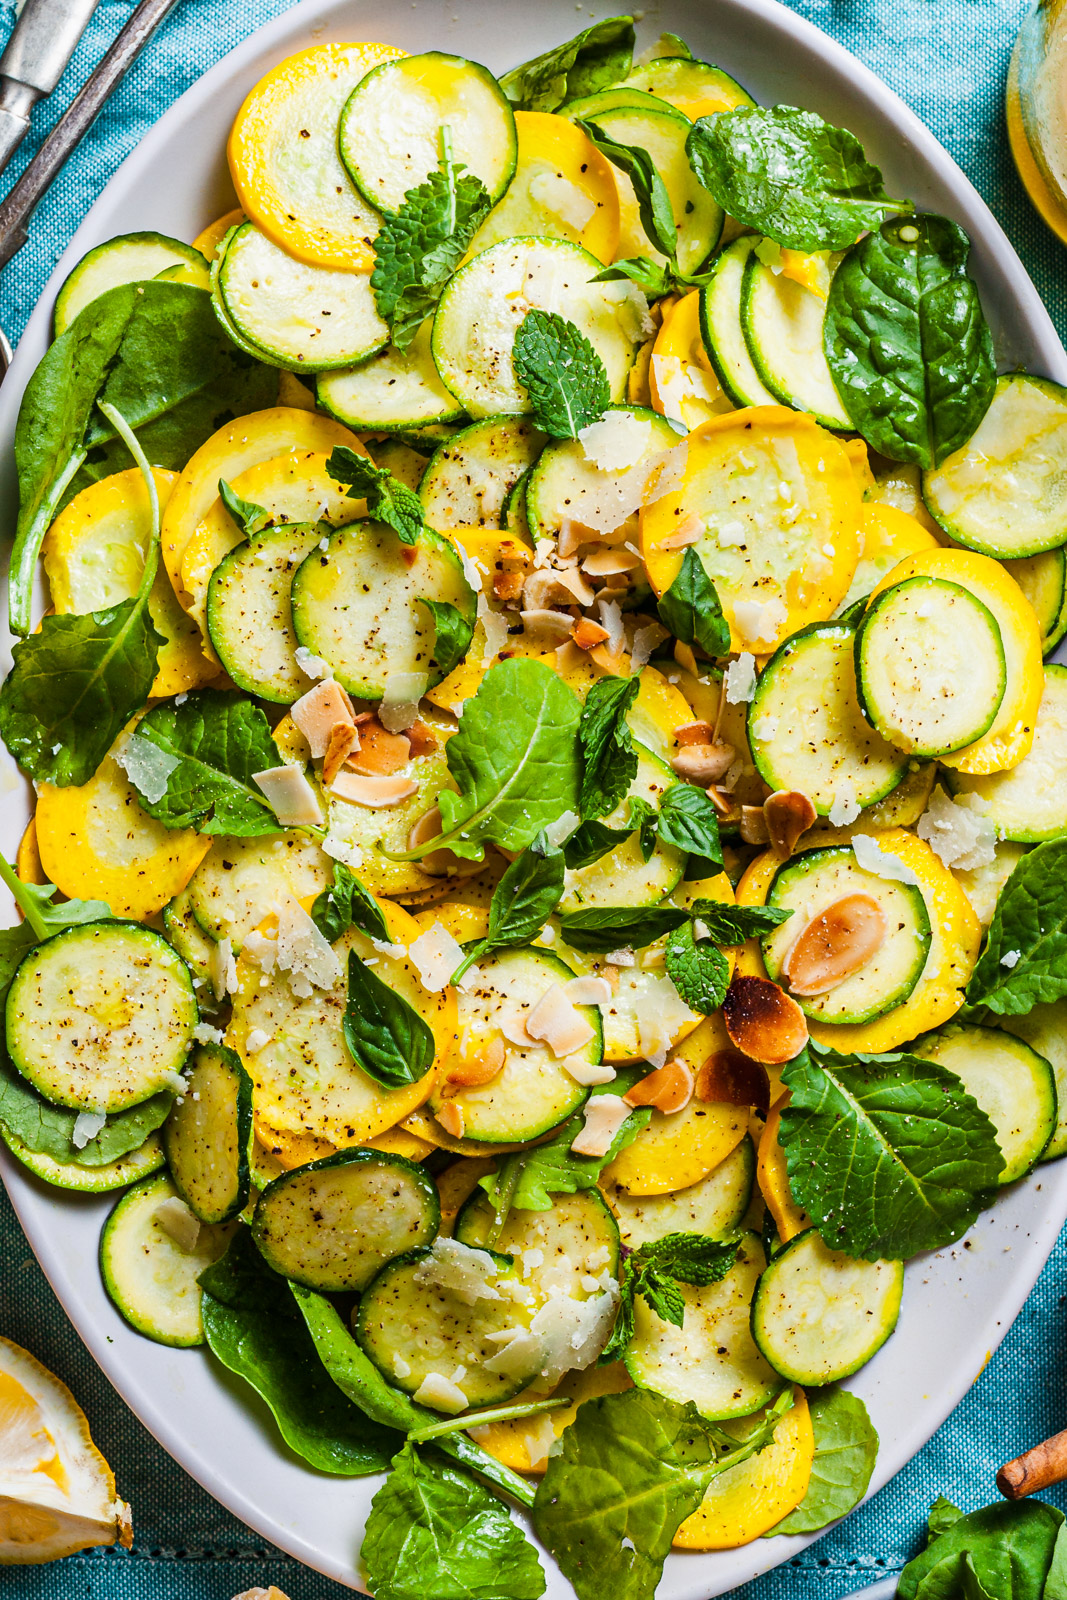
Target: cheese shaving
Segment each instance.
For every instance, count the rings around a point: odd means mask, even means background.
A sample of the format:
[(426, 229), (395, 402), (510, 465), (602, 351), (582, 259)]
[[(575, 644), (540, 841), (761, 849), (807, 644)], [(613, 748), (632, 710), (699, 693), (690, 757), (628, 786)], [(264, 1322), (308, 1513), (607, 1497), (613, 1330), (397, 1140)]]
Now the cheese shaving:
[(579, 431), (577, 437), (581, 445), (586, 459), (600, 471), (613, 472), (630, 467), (644, 456), (651, 442), (652, 422), (623, 411), (608, 412), (598, 421)]
[(331, 671), (329, 663), (323, 658), (314, 654), (306, 646), (298, 646), (295, 651), (295, 658), (298, 666), (305, 676), (313, 680), (324, 678), (330, 675)]
[(180, 764), (180, 759), (162, 749), (152, 741), (139, 737), (135, 732), (116, 750), (114, 758), (117, 764), (124, 769), (134, 789), (151, 803), (158, 803), (166, 794), (170, 776)]
[(845, 826), (851, 824), (861, 813), (862, 809), (856, 797), (855, 787), (851, 780), (844, 778), (839, 781), (827, 819), (835, 826)]
[(529, 194), (542, 209), (579, 233), (585, 228), (597, 210), (595, 201), (575, 184), (549, 168), (534, 175), (529, 185)]
[(418, 703), (427, 690), (428, 674), (424, 672), (394, 672), (387, 673), (383, 697), (378, 707), (378, 717), (384, 727), (393, 734), (404, 732), (418, 719)]
[(105, 1111), (80, 1111), (76, 1118), (71, 1133), (71, 1141), (77, 1149), (81, 1150), (102, 1131), (108, 1119)]
[(501, 1300), (501, 1295), (495, 1281), (501, 1276), (501, 1267), (488, 1252), (467, 1246), (455, 1239), (439, 1236), (432, 1245), (429, 1254), (420, 1261), (414, 1272), (414, 1281), (452, 1294), (467, 1306), (473, 1306), (480, 1300)]
[(316, 794), (303, 772), (297, 766), (288, 765), (253, 773), (253, 780), (264, 795), (282, 826), (320, 826), (323, 818)]
[(727, 668), (725, 676), (725, 695), (728, 704), (739, 704), (752, 702), (757, 684), (757, 676), (754, 656), (748, 652), (743, 652)]
[(212, 948), (208, 962), (209, 974), (215, 999), (221, 1003), (227, 994), (234, 994), (237, 989), (236, 961), (233, 954), (231, 938), (226, 937), (217, 941)]
[(574, 1054), (594, 1037), (594, 1029), (565, 996), (563, 984), (552, 985), (540, 998), (525, 1019), (526, 1032), (531, 1039), (545, 1042), (556, 1057)]
[(196, 1248), (202, 1226), (187, 1204), (176, 1196), (168, 1196), (153, 1211), (153, 1221), (185, 1254), (191, 1254)]
[(919, 879), (913, 870), (895, 853), (884, 848), (872, 835), (857, 834), (852, 837), (851, 845), (858, 864), (862, 869), (887, 881), (897, 881), (910, 886), (921, 887)]
[(309, 997), (313, 988), (332, 989), (342, 975), (341, 963), (336, 953), (298, 901), (290, 897), (275, 909), (278, 921), (276, 966), (288, 973), (290, 986), (298, 997)]
[(422, 986), (431, 992), (440, 992), (447, 987), (451, 975), (462, 962), (464, 957), (463, 948), (454, 937), (443, 925), (438, 923), (418, 936), (408, 948), (407, 954), (417, 969)]
[(788, 617), (786, 606), (779, 597), (765, 602), (735, 600), (733, 607), (733, 620), (743, 642), (754, 646), (774, 644)]
[(978, 796), (969, 795), (953, 800), (939, 784), (934, 790), (927, 808), (916, 825), (917, 835), (927, 842), (946, 867), (962, 870), (972, 870), (991, 864), (995, 858), (996, 830), (993, 823), (979, 808), (982, 804)]
[(586, 1103), (582, 1128), (570, 1147), (572, 1152), (579, 1155), (602, 1156), (606, 1155), (630, 1111), (620, 1095), (605, 1095), (591, 1097)]
[(438, 1373), (429, 1373), (412, 1396), (416, 1402), (450, 1414), (456, 1414), (466, 1409), (469, 1403), (463, 1391), (449, 1379)]

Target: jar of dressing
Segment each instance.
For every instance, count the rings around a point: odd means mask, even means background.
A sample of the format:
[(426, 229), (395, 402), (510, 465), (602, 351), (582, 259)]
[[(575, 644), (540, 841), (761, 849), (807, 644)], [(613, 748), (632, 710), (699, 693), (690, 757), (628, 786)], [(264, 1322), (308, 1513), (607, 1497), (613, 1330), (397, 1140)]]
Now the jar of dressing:
[(1009, 137), (1016, 166), (1038, 212), (1058, 236), (1067, 243), (1067, 0), (1036, 0), (1019, 31), (1009, 70), (1006, 111)]

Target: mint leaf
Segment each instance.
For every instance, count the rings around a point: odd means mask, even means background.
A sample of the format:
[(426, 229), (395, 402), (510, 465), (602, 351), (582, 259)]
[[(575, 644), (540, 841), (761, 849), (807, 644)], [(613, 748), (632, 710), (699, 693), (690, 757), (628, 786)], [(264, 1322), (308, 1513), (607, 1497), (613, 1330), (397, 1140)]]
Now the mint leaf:
[(109, 1164), (136, 1149), (165, 1121), (175, 1098), (169, 1093), (161, 1093), (125, 1111), (109, 1114), (99, 1133), (82, 1146), (74, 1144), (73, 1133), (79, 1114), (76, 1110), (58, 1106), (44, 1099), (11, 1065), (4, 1054), (0, 1054), (0, 1122), (30, 1151), (45, 1154), (60, 1164), (74, 1164), (90, 1168)]
[(690, 907), (691, 913), (707, 926), (709, 940), (718, 945), (735, 946), (752, 937), (757, 937), (788, 920), (793, 911), (764, 906), (739, 906), (706, 899), (697, 899)]
[(452, 975), (450, 982), (454, 984), (471, 965), (494, 950), (527, 944), (540, 934), (564, 892), (564, 857), (561, 851), (549, 846), (542, 833), (508, 868), (493, 892), (486, 935), (471, 947), (463, 962)]
[(1053, 1001), (1067, 995), (1067, 873), (1067, 840), (1056, 840), (1036, 846), (1019, 861), (1000, 894), (983, 951), (968, 983), (965, 996), (969, 1007), (983, 1006), (1000, 1016), (1023, 1015), (1037, 1003)]
[(261, 505), (244, 499), (237, 495), (229, 483), (221, 477), (218, 481), (219, 494), (227, 511), (249, 539), (271, 524), (273, 520), (272, 515)]
[(688, 783), (678, 783), (667, 790), (661, 800), (656, 829), (661, 842), (721, 866), (722, 856), (717, 812), (705, 791)]
[(574, 438), (584, 428), (599, 420), (610, 403), (611, 395), (607, 375), (599, 354), (576, 326), (558, 314), (535, 308), (528, 311), (517, 331), (513, 349), (513, 365), (517, 379), (527, 389), (536, 426), (555, 438)]
[(569, 41), (514, 69), (500, 79), (500, 85), (509, 100), (518, 110), (553, 112), (563, 103), (593, 94), (624, 79), (630, 70), (635, 39), (633, 20), (630, 16), (617, 16), (595, 23)]
[(592, 281), (597, 282), (627, 280), (634, 282), (650, 300), (661, 298), (670, 292), (672, 285), (672, 277), (669, 270), (644, 255), (616, 261), (596, 274)]
[(1041, 1502), (1027, 1501), (1011, 1504), (1002, 1502), (960, 1517), (902, 1569), (896, 1591), (901, 1600), (954, 1600), (955, 1596), (974, 1598), (974, 1587), (961, 1586), (958, 1557), (969, 1556), (973, 1574), (983, 1591), (999, 1600), (1041, 1600), (1064, 1519), (1060, 1511)]
[(655, 825), (656, 813), (653, 807), (642, 798), (634, 796), (629, 799), (627, 821), (622, 827), (613, 827), (595, 819), (584, 821), (568, 839), (563, 847), (566, 866), (572, 870), (593, 864), (639, 829), (643, 835), (651, 822), (651, 839), (646, 853), (644, 837), (641, 844), (643, 858), (647, 861), (655, 847)]
[(594, 122), (579, 119), (577, 123), (600, 153), (629, 178), (638, 206), (641, 225), (649, 241), (672, 262), (675, 258), (677, 249), (677, 231), (670, 196), (649, 152), (640, 146), (632, 146), (615, 141)]
[(342, 1025), (345, 1042), (357, 1066), (376, 1082), (392, 1088), (418, 1082), (432, 1065), (435, 1053), (434, 1035), (428, 1025), (407, 1001), (386, 984), (354, 951), (349, 951), (347, 1003)]
[(690, 646), (697, 645), (710, 657), (727, 655), (730, 650), (730, 632), (715, 587), (694, 547), (689, 545), (685, 552), (679, 574), (658, 601), (659, 615), (664, 624), (679, 641)]
[(626, 678), (606, 676), (594, 681), (587, 693), (580, 718), (579, 736), (583, 757), (583, 771), (580, 795), (580, 813), (583, 819), (595, 819), (609, 814), (626, 794), (637, 773), (637, 754), (626, 716), (637, 697), (640, 686), (639, 676)]
[(455, 606), (448, 602), (439, 602), (420, 596), (417, 601), (431, 613), (435, 627), (435, 640), (432, 658), (441, 673), (447, 676), (465, 657), (470, 647), (474, 629), (471, 621)]
[(779, 1138), (785, 1152), (790, 1188), (797, 1204), (808, 1213), (828, 1247), (865, 1260), (902, 1259), (952, 1243), (966, 1232), (988, 1200), (1004, 1165), (992, 1123), (952, 1072), (912, 1055), (840, 1055), (809, 1040), (809, 1046), (783, 1069), (782, 1083), (792, 1096), (782, 1113)]
[(702, 1286), (721, 1281), (736, 1263), (738, 1240), (718, 1240), (702, 1234), (673, 1233), (643, 1245), (625, 1257), (621, 1271), (619, 1312), (612, 1335), (600, 1358), (602, 1363), (621, 1358), (634, 1334), (634, 1299), (640, 1295), (661, 1319), (679, 1327), (684, 1325), (685, 1302), (677, 1283)]
[(690, 1009), (709, 1016), (721, 1007), (730, 983), (730, 967), (726, 958), (712, 941), (695, 942), (691, 922), (672, 933), (667, 943), (665, 961), (666, 971), (682, 999)]
[(480, 179), (465, 169), (464, 163), (453, 161), (445, 149), (437, 167), (422, 184), (407, 191), (397, 212), (385, 214), (373, 244), (375, 262), (370, 281), (379, 314), (391, 329), (393, 344), (402, 351), (408, 348), (425, 319), (433, 313), (444, 287), (458, 266), (471, 239), (491, 209), (491, 199)]
[(393, 1458), (391, 1474), (373, 1499), (361, 1551), (362, 1565), (377, 1600), (487, 1600), (536, 1600), (545, 1590), (545, 1578), (535, 1552), (503, 1504), (478, 1482), (433, 1452), (423, 1457), (410, 1442)]
[(560, 918), (560, 933), (562, 940), (576, 950), (593, 953), (606, 953), (619, 948), (641, 948), (682, 926), (689, 920), (689, 912), (671, 906), (657, 905), (644, 907), (599, 907), (566, 914)]
[(834, 1386), (809, 1392), (808, 1401), (814, 1435), (815, 1451), (808, 1488), (801, 1503), (764, 1537), (812, 1533), (846, 1515), (865, 1495), (878, 1455), (879, 1439), (862, 1400), (846, 1390)]
[(739, 106), (727, 112), (698, 119), (687, 137), (687, 153), (698, 180), (732, 217), (785, 247), (805, 251), (846, 249), (866, 230), (876, 230), (887, 215), (912, 210), (911, 202), (892, 199), (884, 190), (880, 170), (867, 161), (861, 144), (850, 131), (832, 126), (815, 113), (788, 106), (765, 107)]
[(331, 886), (318, 894), (311, 911), (312, 920), (329, 943), (333, 943), (345, 933), (353, 925), (369, 937), (385, 941), (389, 939), (389, 932), (383, 915), (375, 899), (346, 865), (334, 860)]
[(327, 474), (337, 482), (350, 485), (346, 497), (366, 500), (369, 517), (390, 526), (404, 545), (414, 545), (425, 525), (422, 504), (417, 494), (392, 475), (388, 468), (376, 466), (372, 460), (343, 445), (334, 447), (326, 463)]
[(254, 784), (253, 773), (278, 766), (280, 758), (264, 713), (247, 697), (237, 692), (206, 689), (190, 693), (181, 705), (171, 701), (153, 707), (138, 724), (135, 738), (149, 742), (176, 760), (163, 795), (155, 802), (139, 795), (141, 808), (169, 828), (196, 828), (202, 833), (253, 837), (283, 831), (261, 790)]

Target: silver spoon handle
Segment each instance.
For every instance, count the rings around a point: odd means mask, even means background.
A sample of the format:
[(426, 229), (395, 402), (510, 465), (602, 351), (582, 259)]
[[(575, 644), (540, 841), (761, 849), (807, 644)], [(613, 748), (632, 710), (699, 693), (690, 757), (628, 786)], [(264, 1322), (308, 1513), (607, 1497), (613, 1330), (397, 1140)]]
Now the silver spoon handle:
[(0, 173), (5, 169), (11, 157), (28, 130), (32, 111), (36, 103), (55, 88), (99, 0), (26, 0), (0, 59)]

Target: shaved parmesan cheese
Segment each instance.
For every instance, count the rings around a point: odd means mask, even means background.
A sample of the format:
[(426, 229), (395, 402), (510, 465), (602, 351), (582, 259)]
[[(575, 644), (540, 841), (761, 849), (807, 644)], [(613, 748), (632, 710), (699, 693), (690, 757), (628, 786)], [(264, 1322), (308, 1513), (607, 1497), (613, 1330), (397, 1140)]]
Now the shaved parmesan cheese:
[(303, 772), (297, 766), (287, 765), (253, 774), (253, 780), (265, 796), (280, 823), (284, 826), (314, 826), (322, 824), (323, 818), (316, 794)]
[(402, 803), (417, 792), (419, 785), (415, 779), (398, 776), (365, 775), (342, 769), (330, 787), (330, 794), (344, 801), (373, 809), (392, 808)]
[(1021, 959), (1021, 951), (1014, 949), (1005, 952), (1000, 959), (1000, 964), (1010, 969), (1015, 967)]
[(669, 636), (666, 629), (656, 622), (636, 630), (631, 649), (630, 674), (639, 673), (649, 660), (655, 647)]
[(526, 1031), (530, 1038), (545, 1042), (555, 1056), (569, 1055), (578, 1051), (594, 1037), (594, 1029), (565, 996), (563, 984), (555, 983), (544, 993), (525, 1019)]
[(333, 727), (339, 723), (351, 727), (355, 726), (351, 702), (346, 692), (334, 680), (330, 679), (318, 685), (293, 703), (289, 710), (291, 718), (308, 743), (312, 759), (319, 760), (325, 756)]
[(649, 506), (668, 494), (675, 492), (683, 488), (688, 459), (688, 437), (655, 459), (650, 472), (643, 504)]
[(384, 727), (393, 734), (404, 732), (418, 719), (418, 703), (427, 690), (428, 674), (424, 672), (394, 672), (387, 673), (383, 697), (378, 707), (378, 717)]
[(916, 829), (918, 836), (926, 841), (947, 867), (970, 870), (989, 865), (995, 858), (996, 831), (993, 823), (979, 808), (982, 803), (978, 796), (969, 795), (954, 801), (939, 784), (934, 790), (927, 809), (919, 819)]
[(468, 1405), (467, 1397), (460, 1388), (443, 1375), (436, 1373), (429, 1373), (412, 1396), (416, 1402), (447, 1413), (456, 1414), (466, 1409)]
[(606, 1155), (630, 1111), (621, 1097), (617, 1095), (592, 1096), (587, 1102), (584, 1111), (583, 1127), (570, 1147), (574, 1154), (596, 1156)]
[(615, 302), (616, 315), (621, 331), (630, 342), (635, 344), (651, 336), (656, 330), (656, 325), (650, 313), (647, 298), (637, 285), (629, 280), (615, 280), (597, 285), (605, 299)]
[(481, 1300), (501, 1300), (501, 1295), (495, 1281), (501, 1276), (501, 1267), (488, 1252), (468, 1246), (455, 1239), (439, 1236), (432, 1245), (429, 1254), (421, 1260), (415, 1270), (414, 1277), (417, 1282), (453, 1295), (469, 1307)]
[(325, 659), (313, 654), (306, 646), (298, 646), (295, 651), (295, 658), (301, 671), (310, 679), (320, 679), (328, 676), (331, 671), (329, 664)]
[(606, 647), (612, 655), (625, 648), (625, 634), (620, 607), (617, 602), (600, 599), (597, 604), (601, 624), (608, 634)]
[(359, 845), (338, 835), (329, 829), (320, 846), (324, 853), (332, 858), (340, 861), (357, 871), (363, 866), (364, 854)]
[(166, 793), (170, 775), (180, 764), (179, 758), (165, 751), (153, 742), (133, 733), (115, 753), (115, 760), (125, 771), (133, 787), (151, 804), (160, 801)]
[(266, 933), (254, 930), (244, 938), (241, 951), (242, 957), (248, 959), (266, 973), (272, 972), (276, 962), (278, 949), (276, 930)]
[(516, 1327), (488, 1335), (487, 1342), (498, 1342), (503, 1346), (498, 1352), (483, 1363), (487, 1370), (511, 1377), (526, 1376), (542, 1357), (543, 1345), (541, 1338), (529, 1329)]
[(81, 1150), (100, 1133), (108, 1120), (105, 1111), (82, 1111), (77, 1116), (71, 1132), (71, 1141), (77, 1149)]
[(601, 1005), (609, 1002), (612, 996), (611, 986), (605, 979), (592, 975), (587, 975), (573, 978), (561, 985), (562, 992), (567, 1000), (573, 1005)]
[(683, 421), (683, 402), (693, 396), (689, 380), (687, 366), (680, 357), (654, 354), (651, 358), (651, 369), (663, 414), (669, 418)]
[(236, 963), (232, 949), (232, 941), (228, 936), (214, 943), (209, 957), (208, 966), (212, 988), (216, 1001), (221, 1002), (227, 994), (234, 994), (237, 989)]
[(422, 986), (431, 992), (439, 992), (447, 987), (451, 975), (465, 958), (462, 946), (442, 924), (435, 924), (432, 928), (419, 935), (408, 948), (407, 954), (417, 969)]
[(552, 822), (547, 825), (543, 831), (548, 842), (553, 848), (558, 848), (569, 839), (580, 823), (580, 817), (573, 811), (567, 810)]
[(752, 601), (734, 601), (733, 620), (744, 643), (756, 646), (763, 644), (774, 644), (789, 614), (784, 603), (779, 597), (766, 602)]
[[(194, 1027), (192, 1036), (195, 1043), (202, 1044), (223, 1044), (224, 1036), (223, 1031), (206, 1022), (200, 1022)], [(170, 1087), (174, 1088), (179, 1093), (183, 1093), (187, 1085), (186, 1081), (179, 1073), (175, 1073), (167, 1080)]]
[(612, 472), (631, 466), (645, 454), (651, 442), (652, 422), (624, 411), (608, 412), (603, 418), (579, 431), (577, 437), (582, 446), (585, 458), (601, 471)]
[(636, 1009), (640, 1053), (653, 1068), (657, 1069), (665, 1064), (668, 1050), (672, 1042), (672, 1031), (654, 997), (641, 993), (638, 998)]
[(548, 1415), (542, 1414), (526, 1427), (523, 1433), (523, 1441), (525, 1445), (530, 1469), (536, 1471), (546, 1464), (551, 1449), (557, 1438), (551, 1419)]
[(860, 814), (862, 809), (856, 797), (855, 787), (851, 780), (845, 778), (839, 781), (827, 819), (835, 826), (844, 826), (852, 823)]
[(615, 1067), (607, 1063), (592, 1063), (579, 1056), (564, 1058), (560, 1065), (576, 1082), (585, 1086), (597, 1085), (613, 1081), (617, 1075)]
[(541, 1307), (531, 1321), (530, 1332), (542, 1341), (540, 1377), (544, 1383), (555, 1385), (567, 1371), (584, 1370), (595, 1361), (610, 1336), (618, 1302), (616, 1292), (605, 1292), (582, 1301), (565, 1295), (554, 1296)]
[(895, 853), (886, 849), (871, 835), (857, 834), (852, 837), (851, 845), (858, 864), (862, 869), (888, 881), (896, 881), (921, 888), (919, 879), (913, 870)]
[(250, 1031), (245, 1042), (245, 1049), (247, 1054), (254, 1055), (263, 1049), (270, 1043), (274, 1036), (263, 1029), (258, 1028)]
[(578, 186), (551, 169), (547, 168), (535, 175), (529, 185), (529, 194), (541, 208), (578, 232), (584, 229), (596, 211), (596, 203)]
[(506, 647), (508, 639), (508, 624), (504, 614), (492, 611), (487, 605), (484, 611), (479, 608), (479, 616), (485, 643), (480, 665), (484, 667), (491, 665), (502, 649)]
[(618, 967), (625, 968), (633, 967), (636, 963), (636, 957), (634, 951), (628, 948), (619, 948), (606, 953), (605, 960), (608, 964)]
[(297, 996), (307, 998), (314, 988), (331, 989), (341, 976), (342, 968), (338, 956), (309, 915), (295, 898), (289, 898), (276, 908), (278, 922), (276, 966), (289, 974), (290, 987)]
[(725, 694), (728, 704), (750, 703), (754, 697), (757, 681), (754, 656), (748, 652), (744, 652), (728, 666), (725, 676)]
[(162, 1200), (153, 1213), (153, 1222), (184, 1252), (189, 1255), (196, 1249), (201, 1225), (187, 1204), (175, 1195)]

